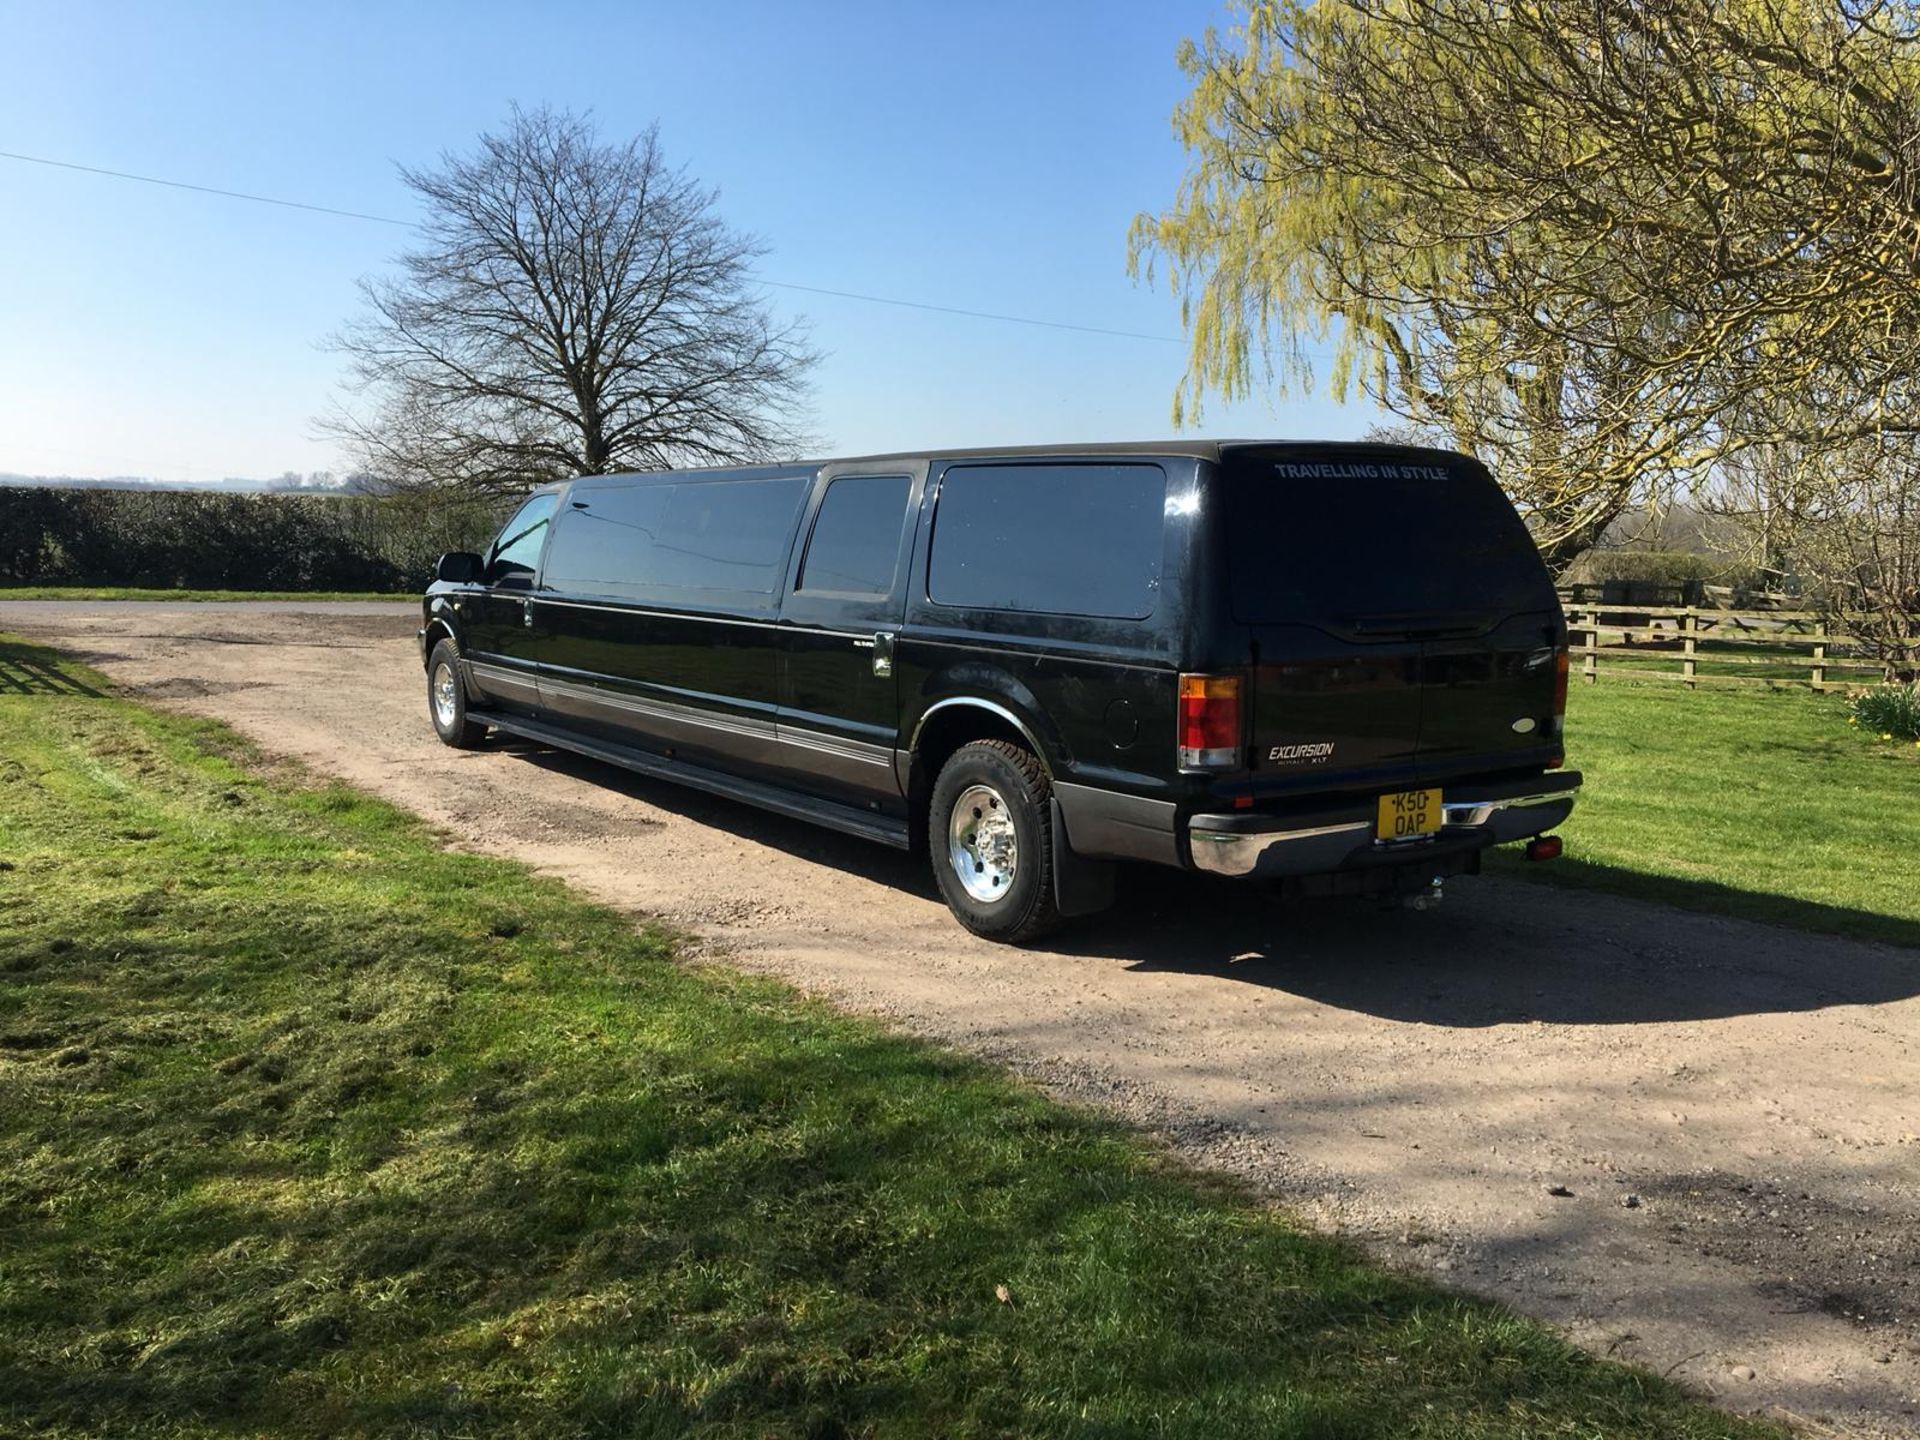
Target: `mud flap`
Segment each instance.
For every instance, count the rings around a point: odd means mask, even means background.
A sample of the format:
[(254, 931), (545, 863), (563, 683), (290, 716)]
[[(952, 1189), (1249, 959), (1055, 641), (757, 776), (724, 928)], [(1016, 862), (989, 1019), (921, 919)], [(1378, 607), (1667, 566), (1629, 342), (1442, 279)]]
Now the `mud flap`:
[(1084, 916), (1102, 911), (1112, 906), (1115, 894), (1115, 863), (1081, 856), (1072, 849), (1064, 815), (1057, 797), (1051, 797), (1052, 867), (1057, 910), (1062, 917)]

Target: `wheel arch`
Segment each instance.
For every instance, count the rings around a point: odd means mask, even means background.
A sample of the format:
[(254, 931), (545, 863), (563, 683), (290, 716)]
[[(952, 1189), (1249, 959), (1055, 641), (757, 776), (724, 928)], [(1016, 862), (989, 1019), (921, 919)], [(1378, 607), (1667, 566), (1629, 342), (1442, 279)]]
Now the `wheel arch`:
[(423, 628), (424, 642), (422, 649), (423, 669), (429, 664), (434, 647), (443, 639), (451, 641), (457, 650), (462, 648), (459, 638), (452, 624), (444, 615), (435, 614)]
[(1056, 773), (1054, 761), (1031, 721), (1001, 699), (977, 695), (956, 695), (941, 699), (924, 709), (915, 725), (908, 748), (909, 773), (906, 781), (910, 811), (910, 835), (917, 851), (925, 848), (928, 807), (934, 783), (947, 760), (962, 746), (980, 740), (1004, 740), (1024, 747), (1035, 755), (1051, 780)]

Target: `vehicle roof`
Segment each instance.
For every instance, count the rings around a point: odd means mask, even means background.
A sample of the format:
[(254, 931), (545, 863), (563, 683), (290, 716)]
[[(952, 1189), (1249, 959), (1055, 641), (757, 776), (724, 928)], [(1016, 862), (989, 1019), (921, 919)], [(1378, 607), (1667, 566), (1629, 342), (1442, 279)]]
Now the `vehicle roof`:
[(720, 473), (766, 478), (815, 471), (821, 468), (880, 462), (1116, 456), (1142, 456), (1188, 458), (1217, 461), (1236, 451), (1310, 448), (1319, 450), (1384, 451), (1454, 455), (1454, 451), (1388, 442), (1272, 438), (1218, 439), (1181, 439), (950, 448), (937, 447), (746, 466), (712, 466), (660, 472), (623, 472), (619, 474), (581, 477), (586, 482), (650, 476)]

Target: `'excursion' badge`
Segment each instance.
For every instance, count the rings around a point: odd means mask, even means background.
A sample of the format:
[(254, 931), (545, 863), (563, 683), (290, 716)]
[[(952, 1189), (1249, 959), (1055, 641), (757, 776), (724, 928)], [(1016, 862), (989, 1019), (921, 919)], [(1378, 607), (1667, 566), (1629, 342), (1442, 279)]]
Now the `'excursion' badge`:
[(1333, 742), (1313, 742), (1309, 743), (1273, 746), (1268, 753), (1269, 762), (1292, 763), (1320, 763), (1331, 757), (1335, 747)]

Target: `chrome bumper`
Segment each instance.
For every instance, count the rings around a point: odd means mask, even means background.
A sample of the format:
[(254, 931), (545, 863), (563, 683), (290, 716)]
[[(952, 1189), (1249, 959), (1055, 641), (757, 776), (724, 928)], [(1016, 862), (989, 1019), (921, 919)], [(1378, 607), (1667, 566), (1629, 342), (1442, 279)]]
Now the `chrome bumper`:
[(1328, 873), (1355, 866), (1419, 862), (1421, 856), (1436, 849), (1475, 849), (1539, 835), (1563, 822), (1572, 811), (1580, 778), (1571, 775), (1572, 784), (1510, 797), (1469, 798), (1442, 804), (1442, 830), (1424, 840), (1384, 842), (1376, 839), (1372, 821), (1358, 820), (1294, 829), (1275, 823), (1266, 827), (1246, 814), (1194, 816), (1187, 825), (1192, 862), (1198, 870), (1230, 877), (1278, 878)]
[[(1442, 804), (1443, 828), (1484, 826), (1502, 811), (1540, 809), (1565, 802), (1570, 811), (1576, 787), (1566, 787), (1523, 796), (1486, 800), (1471, 800)], [(1548, 822), (1548, 827), (1559, 822), (1557, 818)]]

